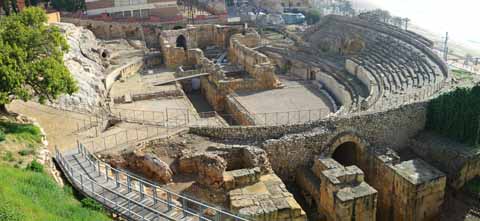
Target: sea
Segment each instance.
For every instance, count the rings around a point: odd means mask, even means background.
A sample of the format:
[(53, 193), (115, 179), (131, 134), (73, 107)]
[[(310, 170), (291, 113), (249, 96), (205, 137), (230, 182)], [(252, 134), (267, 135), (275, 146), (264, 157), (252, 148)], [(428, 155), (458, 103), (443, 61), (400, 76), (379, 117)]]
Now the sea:
[(352, 0), (354, 7), (361, 9), (381, 8), (390, 11), (393, 15), (410, 18), (413, 24), (429, 31), (436, 35), (444, 36), (447, 31), (451, 39), (471, 49), (480, 51), (480, 0), (392, 0)]

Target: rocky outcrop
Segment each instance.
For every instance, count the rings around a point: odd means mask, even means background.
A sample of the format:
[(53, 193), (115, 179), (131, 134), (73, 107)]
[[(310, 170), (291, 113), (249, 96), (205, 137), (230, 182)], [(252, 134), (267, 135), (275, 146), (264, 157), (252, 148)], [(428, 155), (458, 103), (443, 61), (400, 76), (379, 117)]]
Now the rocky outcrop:
[(178, 159), (178, 163), (177, 172), (180, 173), (194, 174), (198, 174), (197, 182), (202, 185), (215, 189), (220, 188), (224, 184), (224, 180), (223, 176), (225, 171), (227, 167), (227, 162), (221, 157), (217, 155), (208, 153), (201, 153), (203, 154), (187, 155), (183, 156)]
[(161, 183), (168, 183), (172, 182), (173, 173), (168, 164), (163, 161), (153, 154), (149, 153), (137, 152), (132, 152), (130, 153), (126, 153), (121, 156), (109, 156), (106, 160), (112, 167), (117, 168), (123, 168), (127, 169), (132, 170), (141, 174), (146, 177)]
[(97, 40), (93, 33), (87, 29), (67, 23), (55, 23), (54, 25), (58, 27), (65, 36), (70, 47), (69, 52), (64, 55), (64, 62), (66, 66), (76, 80), (79, 88), (78, 92), (71, 96), (67, 95), (62, 96), (52, 105), (61, 109), (74, 110), (79, 110), (91, 112), (98, 106), (102, 105), (106, 93), (104, 85), (101, 80), (104, 78), (104, 61), (101, 56), (104, 51)]

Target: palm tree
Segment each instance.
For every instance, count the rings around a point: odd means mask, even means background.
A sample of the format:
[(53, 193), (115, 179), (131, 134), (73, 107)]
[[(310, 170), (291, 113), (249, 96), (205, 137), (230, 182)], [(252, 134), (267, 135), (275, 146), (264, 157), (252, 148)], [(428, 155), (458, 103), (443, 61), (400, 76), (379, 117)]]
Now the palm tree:
[(405, 30), (408, 30), (408, 24), (411, 20), (408, 18), (404, 18), (403, 21), (404, 19), (405, 26)]

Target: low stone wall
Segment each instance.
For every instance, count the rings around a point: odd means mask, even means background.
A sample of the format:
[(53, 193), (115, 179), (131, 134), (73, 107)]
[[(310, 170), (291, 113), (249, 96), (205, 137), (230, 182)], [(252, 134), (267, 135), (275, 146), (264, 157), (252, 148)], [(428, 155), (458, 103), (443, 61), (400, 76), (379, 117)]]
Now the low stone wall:
[(300, 133), (314, 129), (333, 128), (338, 131), (345, 130), (357, 131), (361, 134), (365, 134), (368, 142), (380, 145), (390, 146), (396, 149), (403, 147), (408, 143), (408, 139), (414, 136), (424, 128), (426, 120), (426, 109), (427, 103), (422, 102), (405, 105), (394, 109), (382, 112), (367, 112), (325, 119), (311, 123), (293, 125), (271, 126), (267, 127), (261, 126), (239, 127), (223, 127), (219, 128), (205, 127), (194, 127), (190, 128), (190, 132), (203, 136), (215, 138), (248, 141), (264, 141), (270, 139), (277, 139), (287, 134)]
[(455, 189), (459, 189), (463, 187), (465, 183), (474, 178), (480, 176), (480, 153), (477, 152), (474, 147), (466, 145), (445, 137), (443, 137), (432, 132), (424, 131), (410, 141), (409, 147), (412, 151), (423, 159), (442, 171), (447, 174), (447, 181), (449, 186)]
[(140, 101), (147, 100), (164, 98), (165, 99), (183, 97), (183, 93), (179, 90), (171, 90), (169, 91), (161, 91), (149, 93), (139, 94), (134, 94), (130, 95), (131, 101), (128, 101), (125, 96), (117, 97), (113, 99), (115, 104)]
[(105, 88), (109, 91), (115, 81), (123, 77), (127, 77), (132, 75), (136, 73), (143, 68), (144, 64), (144, 62), (143, 58), (135, 58), (137, 59), (132, 59), (132, 61), (117, 68), (108, 74), (103, 81)]
[(144, 57), (144, 60), (145, 66), (149, 68), (161, 65), (163, 62), (162, 55), (160, 51), (156, 51), (156, 52), (147, 53)]
[[(379, 87), (378, 86), (378, 82), (374, 75), (366, 69), (355, 62), (349, 59), (347, 59), (346, 64), (346, 70), (351, 74), (357, 77), (367, 88), (369, 92), (369, 96), (366, 100), (368, 106), (375, 104), (383, 93), (384, 88), (383, 87)], [(377, 95), (374, 91), (374, 87), (378, 87), (378, 89), (378, 93)]]
[(228, 95), (226, 100), (225, 107), (226, 112), (233, 115), (233, 117), (238, 124), (246, 126), (253, 125), (255, 125), (255, 120), (248, 111), (245, 107), (236, 101), (234, 97), (232, 95)]
[(260, 46), (261, 39), (258, 33), (252, 32), (245, 35), (237, 34), (233, 36), (230, 40), (230, 46), (228, 52), (228, 56), (230, 61), (234, 63), (238, 64), (245, 68), (246, 71), (255, 78), (262, 87), (266, 89), (271, 89), (276, 88), (279, 83), (279, 81), (274, 72), (275, 68), (266, 55), (254, 50), (253, 48)]
[(264, 127), (262, 126), (210, 128), (212, 127), (191, 127), (190, 132), (198, 135), (221, 139), (239, 140), (245, 142), (263, 142), (262, 147), (268, 153), (275, 171), (283, 180), (288, 180), (293, 181), (295, 178), (295, 172), (298, 168), (305, 167), (309, 167), (313, 161), (314, 157), (331, 151), (333, 143), (339, 140), (347, 142), (351, 139), (362, 138), (366, 144), (374, 146), (387, 147), (397, 150), (404, 148), (408, 144), (410, 139), (424, 129), (426, 121), (427, 104), (423, 102), (406, 105), (398, 108), (383, 112), (366, 113), (345, 117), (340, 117), (330, 118), (307, 124)]
[(316, 73), (316, 79), (320, 81), (327, 91), (334, 96), (339, 105), (341, 106), (352, 103), (351, 96), (350, 94), (344, 86), (339, 83), (336, 79), (329, 75), (322, 72), (318, 72), (320, 73)]

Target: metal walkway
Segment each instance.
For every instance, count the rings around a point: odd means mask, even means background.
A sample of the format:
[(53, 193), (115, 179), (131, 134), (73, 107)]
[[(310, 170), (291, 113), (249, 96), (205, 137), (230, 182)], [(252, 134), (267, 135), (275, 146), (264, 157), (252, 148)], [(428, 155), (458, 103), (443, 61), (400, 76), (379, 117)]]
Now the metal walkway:
[(114, 169), (109, 165), (99, 160), (87, 151), (87, 149), (80, 143), (76, 149), (63, 154), (56, 150), (55, 159), (69, 181), (75, 188), (83, 194), (92, 198), (99, 202), (110, 211), (128, 220), (148, 220), (152, 221), (169, 220), (194, 221), (211, 221), (230, 220), (247, 221), (247, 219), (243, 218), (197, 201), (182, 195), (167, 190), (122, 171)]
[(183, 80), (186, 80), (203, 76), (206, 76), (210, 74), (208, 73), (199, 73), (201, 74), (196, 74), (188, 76), (176, 78), (175, 79), (169, 80), (158, 82), (154, 82), (153, 85), (155, 86), (159, 86), (170, 83)]

